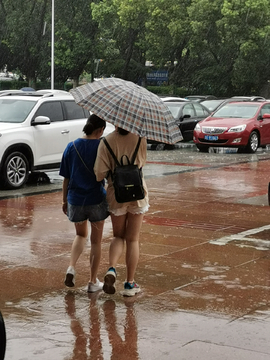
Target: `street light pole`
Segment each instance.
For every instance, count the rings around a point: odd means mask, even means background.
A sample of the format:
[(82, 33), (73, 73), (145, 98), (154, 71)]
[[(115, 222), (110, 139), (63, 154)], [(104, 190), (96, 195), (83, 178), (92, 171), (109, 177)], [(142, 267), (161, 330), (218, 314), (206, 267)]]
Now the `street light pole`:
[(51, 23), (52, 21), (51, 28), (51, 88), (53, 91), (54, 87), (54, 0), (52, 0), (52, 10)]

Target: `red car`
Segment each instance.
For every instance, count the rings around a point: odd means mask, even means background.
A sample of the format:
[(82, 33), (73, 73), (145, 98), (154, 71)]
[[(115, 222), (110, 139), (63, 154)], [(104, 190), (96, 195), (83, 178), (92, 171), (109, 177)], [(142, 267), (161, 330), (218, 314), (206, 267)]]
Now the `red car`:
[(260, 146), (264, 146), (270, 143), (270, 102), (264, 101), (253, 102), (235, 102), (224, 105), (205, 119), (197, 123), (193, 133), (193, 140), (199, 150), (206, 153), (210, 147), (235, 147), (244, 152), (255, 153)]

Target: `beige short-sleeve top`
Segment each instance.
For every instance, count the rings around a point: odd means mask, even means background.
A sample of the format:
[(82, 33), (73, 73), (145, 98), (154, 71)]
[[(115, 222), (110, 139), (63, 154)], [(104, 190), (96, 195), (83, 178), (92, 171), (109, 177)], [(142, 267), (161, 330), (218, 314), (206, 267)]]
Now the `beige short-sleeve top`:
[[(94, 167), (94, 171), (96, 175), (97, 181), (101, 181), (106, 178), (108, 182), (107, 193), (107, 199), (110, 209), (114, 210), (118, 209), (127, 205), (127, 203), (119, 203), (115, 200), (114, 189), (111, 178), (111, 176), (108, 176), (109, 172), (114, 171), (116, 164), (109, 151), (103, 141), (100, 142)], [(105, 137), (111, 147), (119, 162), (120, 162), (122, 155), (127, 155), (130, 161), (135, 150), (139, 137), (129, 132), (127, 135), (121, 135), (116, 130)], [(142, 138), (138, 153), (134, 163), (138, 165), (139, 168), (141, 168), (145, 165), (146, 161), (147, 153), (147, 143), (146, 138)], [(141, 200), (135, 201), (130, 202), (133, 206), (144, 207), (148, 205), (148, 192), (146, 184), (143, 177), (143, 185), (145, 192), (145, 198)]]

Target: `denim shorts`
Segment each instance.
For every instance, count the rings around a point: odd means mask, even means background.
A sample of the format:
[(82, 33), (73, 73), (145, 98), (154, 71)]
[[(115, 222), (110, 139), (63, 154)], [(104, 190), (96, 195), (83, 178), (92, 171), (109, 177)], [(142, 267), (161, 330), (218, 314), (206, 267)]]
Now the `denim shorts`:
[(82, 222), (86, 220), (88, 220), (91, 222), (97, 222), (105, 220), (109, 215), (108, 209), (108, 205), (106, 200), (104, 197), (104, 199), (100, 204), (92, 205), (80, 205), (80, 206), (68, 204), (67, 211), (67, 215), (70, 221), (76, 223)]

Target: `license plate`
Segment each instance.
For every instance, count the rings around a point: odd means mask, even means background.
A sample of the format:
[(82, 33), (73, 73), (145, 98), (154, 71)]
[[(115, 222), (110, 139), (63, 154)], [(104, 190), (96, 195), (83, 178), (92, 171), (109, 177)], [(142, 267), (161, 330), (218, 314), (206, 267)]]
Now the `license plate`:
[(213, 141), (217, 141), (218, 140), (218, 136), (213, 136), (207, 135), (203, 138), (205, 138), (205, 140)]

